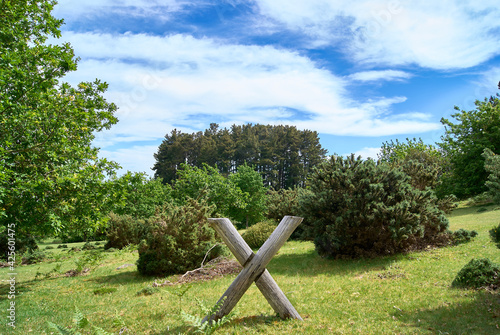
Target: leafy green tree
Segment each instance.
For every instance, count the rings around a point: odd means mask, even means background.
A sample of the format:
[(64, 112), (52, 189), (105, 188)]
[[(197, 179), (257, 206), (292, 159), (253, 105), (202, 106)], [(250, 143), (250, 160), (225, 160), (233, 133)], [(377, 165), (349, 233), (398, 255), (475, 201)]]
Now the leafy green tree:
[(246, 205), (243, 209), (237, 208), (233, 211), (233, 218), (241, 222), (244, 222), (247, 229), (251, 225), (263, 220), (265, 218), (266, 206), (266, 194), (267, 190), (263, 185), (261, 175), (251, 167), (245, 164), (238, 168), (237, 173), (230, 175), (229, 180), (242, 191), (245, 196)]
[(77, 68), (77, 60), (69, 43), (54, 45), (46, 43), (49, 37), (59, 38), (62, 21), (52, 16), (51, 12), (56, 2), (51, 0), (41, 1), (24, 0), (10, 1), (0, 1), (0, 218), (2, 226), (11, 223), (16, 224), (16, 235), (57, 233), (69, 227), (93, 228), (105, 219), (106, 191), (105, 178), (113, 173), (117, 165), (97, 157), (99, 150), (91, 145), (95, 132), (110, 128), (117, 120), (114, 115), (117, 107), (102, 97), (108, 86), (100, 81), (80, 83), (76, 88), (60, 81), (63, 76)]
[(211, 216), (231, 217), (231, 214), (237, 209), (244, 209), (246, 206), (246, 195), (228, 179), (221, 175), (216, 168), (204, 164), (202, 168), (195, 167), (185, 164), (181, 164), (180, 169), (177, 171), (178, 177), (173, 184), (172, 189), (172, 196), (177, 203), (183, 204), (189, 199), (195, 199), (201, 201), (205, 201), (208, 205), (213, 206)]
[(484, 167), (485, 160), (482, 154), (485, 149), (489, 149), (496, 154), (500, 154), (500, 102), (498, 97), (492, 97), (483, 101), (475, 101), (476, 109), (471, 111), (465, 111), (455, 107), (458, 112), (451, 116), (458, 122), (453, 122), (444, 118), (440, 120), (445, 126), (445, 134), (442, 138), (442, 142), (439, 145), (449, 159), (451, 164), (451, 169), (449, 173), (445, 174), (443, 181), (444, 193), (454, 194), (459, 198), (464, 198), (480, 194), (486, 191), (485, 183), (488, 175)]
[(139, 219), (146, 219), (154, 215), (157, 207), (162, 205), (166, 202), (171, 201), (171, 186), (168, 184), (164, 185), (160, 179), (156, 179), (148, 178), (145, 173), (133, 173), (129, 171), (124, 175), (111, 181), (110, 193), (113, 199), (113, 203), (111, 208), (114, 213), (120, 215), (129, 215), (134, 218)]
[(447, 163), (445, 158), (439, 150), (432, 145), (425, 144), (421, 139), (417, 140), (415, 139), (407, 139), (405, 143), (397, 140), (383, 143), (380, 154), (378, 156), (379, 160), (386, 162), (395, 167), (401, 167), (404, 172), (410, 176), (412, 185), (420, 190), (423, 190), (428, 187), (435, 189), (439, 182), (439, 179), (442, 175)]
[(485, 149), (483, 155), (485, 159), (485, 169), (489, 174), (487, 182), (486, 180), (486, 185), (491, 195), (496, 203), (500, 204), (500, 155), (493, 153), (490, 149)]

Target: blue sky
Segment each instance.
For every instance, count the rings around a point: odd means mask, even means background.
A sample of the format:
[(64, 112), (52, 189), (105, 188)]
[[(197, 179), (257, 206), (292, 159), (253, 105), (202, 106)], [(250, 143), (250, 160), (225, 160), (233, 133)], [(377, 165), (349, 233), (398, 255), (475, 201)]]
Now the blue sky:
[(64, 79), (73, 84), (98, 78), (108, 83), (107, 100), (117, 103), (119, 123), (110, 130), (96, 135), (95, 145), (101, 148), (101, 156), (114, 160), (127, 170), (152, 174), (153, 156), (165, 135), (175, 128), (189, 133), (206, 129), (212, 121), (224, 127), (243, 123), (286, 124), (317, 131), (322, 145), (331, 154), (357, 154), (374, 158), (384, 141), (420, 137), (429, 145), (439, 141), (445, 129), (440, 122), (441, 117), (450, 118), (455, 105), (466, 110), (474, 109), (474, 101), (496, 94), (500, 75), (500, 8), (497, 1), (447, 0), (438, 1), (262, 0), (222, 0), (218, 1), (190, 0), (145, 1), (141, 0), (60, 0), (53, 14), (65, 20), (61, 41), (70, 42), (80, 60), (78, 70)]

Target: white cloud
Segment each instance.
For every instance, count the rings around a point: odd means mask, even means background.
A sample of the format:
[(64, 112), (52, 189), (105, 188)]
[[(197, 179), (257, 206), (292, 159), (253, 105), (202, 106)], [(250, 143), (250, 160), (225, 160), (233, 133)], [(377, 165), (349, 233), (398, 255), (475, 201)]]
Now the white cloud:
[(358, 72), (348, 76), (348, 79), (356, 81), (368, 82), (369, 81), (382, 81), (380, 80), (388, 81), (400, 81), (411, 78), (412, 74), (403, 71), (395, 70), (385, 70), (381, 71), (368, 71)]
[[(142, 171), (152, 166), (153, 154), (157, 147), (111, 150), (112, 146), (121, 143), (136, 144), (141, 141), (159, 141), (174, 128), (187, 132), (202, 130), (211, 122), (218, 122), (222, 127), (249, 122), (265, 124), (292, 124), (302, 129), (310, 129), (327, 134), (362, 136), (373, 136), (423, 132), (436, 129), (441, 126), (415, 114), (392, 116), (392, 105), (406, 101), (406, 97), (383, 97), (360, 104), (349, 98), (346, 88), (349, 81), (318, 66), (308, 58), (293, 52), (268, 46), (240, 45), (225, 44), (209, 38), (198, 39), (184, 35), (159, 36), (127, 34), (120, 35), (64, 32), (63, 40), (71, 42), (76, 54), (82, 58), (78, 70), (65, 78), (71, 83), (94, 80), (95, 76), (111, 85), (105, 96), (119, 106), (118, 116), (120, 122), (109, 130), (98, 135), (95, 142), (109, 158), (114, 159), (127, 168)], [(302, 112), (308, 117), (295, 118), (292, 111)], [(137, 152), (150, 158), (131, 159), (125, 157), (135, 157)], [(403, 77), (404, 73), (394, 72), (392, 77)]]
[(451, 0), (437, 1), (422, 1), (404, 2), (396, 0), (378, 1), (368, 0), (355, 2), (348, 0), (331, 1), (327, 0), (257, 0), (262, 15), (268, 17), (294, 31), (299, 31), (311, 37), (315, 44), (344, 45), (353, 60), (371, 64), (399, 65), (414, 64), (424, 67), (439, 69), (467, 68), (480, 64), (500, 53), (500, 9), (497, 1), (455, 1)]
[(66, 19), (71, 19), (77, 16), (81, 16), (102, 15), (104, 12), (107, 15), (117, 15), (138, 16), (142, 17), (147, 16), (153, 16), (157, 19), (167, 20), (171, 18), (171, 14), (182, 10), (186, 7), (192, 5), (193, 1), (181, 0), (165, 0), (161, 1), (141, 0), (87, 0), (83, 1), (65, 0), (59, 0), (57, 5), (55, 6), (53, 14), (57, 17), (62, 17)]

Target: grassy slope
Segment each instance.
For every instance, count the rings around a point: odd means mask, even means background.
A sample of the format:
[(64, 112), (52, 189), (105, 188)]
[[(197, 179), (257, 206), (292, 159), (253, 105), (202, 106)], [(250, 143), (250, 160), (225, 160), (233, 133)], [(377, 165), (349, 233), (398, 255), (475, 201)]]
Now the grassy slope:
[[(488, 211), (479, 213), (476, 207), (458, 209), (449, 217), (452, 230), (462, 228), (479, 231), (479, 236), (470, 244), (417, 253), (369, 260), (347, 261), (334, 261), (319, 258), (310, 242), (288, 242), (270, 264), (268, 269), (299, 312), (305, 321), (282, 321), (273, 317), (273, 312), (254, 284), (237, 306), (238, 314), (234, 321), (220, 329), (218, 333), (315, 334), (489, 334), (500, 333), (500, 295), (482, 291), (458, 290), (450, 288), (450, 284), (458, 271), (472, 258), (487, 257), (500, 264), (500, 252), (489, 239), (488, 230), (500, 223), (500, 211), (489, 205)], [(178, 297), (168, 291), (173, 289), (165, 286), (156, 294), (149, 296), (136, 296), (138, 291), (152, 284), (155, 279), (138, 276), (135, 266), (117, 270), (118, 266), (136, 261), (137, 253), (114, 253), (108, 255), (104, 263), (89, 275), (77, 277), (61, 277), (34, 281), (37, 272), (45, 273), (54, 268), (55, 262), (18, 267), (16, 309), (16, 332), (20, 334), (48, 334), (47, 320), (66, 326), (70, 325), (75, 305), (95, 324), (107, 330), (116, 332), (120, 329), (113, 325), (113, 317), (119, 314), (133, 334), (174, 334), (189, 331), (179, 316), (180, 307), (190, 314), (200, 313), (195, 297), (209, 306), (215, 303), (236, 276), (232, 276), (208, 282), (195, 283), (182, 299), (182, 306)], [(0, 292), (0, 334), (9, 334), (11, 329), (5, 327), (8, 303), (6, 282), (8, 269), (4, 268), (0, 270), (1, 287)], [(105, 295), (94, 295), (94, 289), (113, 286), (118, 291)], [(65, 259), (62, 265), (63, 272), (75, 267), (73, 260)], [(66, 252), (54, 248), (57, 253)]]

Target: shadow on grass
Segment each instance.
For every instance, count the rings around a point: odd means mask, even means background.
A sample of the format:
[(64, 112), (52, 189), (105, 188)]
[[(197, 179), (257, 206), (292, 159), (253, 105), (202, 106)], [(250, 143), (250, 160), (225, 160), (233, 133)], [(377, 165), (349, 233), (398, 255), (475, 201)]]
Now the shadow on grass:
[(394, 313), (393, 316), (407, 324), (407, 326), (429, 330), (437, 334), (500, 334), (500, 293), (492, 293), (485, 291), (480, 291), (476, 292), (470, 292), (471, 295), (475, 295), (475, 299), (471, 302), (447, 305), (436, 308), (412, 312), (403, 311)]
[(488, 204), (484, 205), (477, 205), (460, 208), (453, 210), (452, 213), (447, 216), (449, 217), (458, 217), (468, 215), (472, 215), (494, 211), (497, 211), (499, 206), (494, 204)]
[(127, 272), (122, 272), (114, 274), (109, 274), (96, 277), (93, 278), (88, 281), (93, 281), (102, 284), (119, 284), (142, 283), (149, 283), (153, 277), (148, 277), (140, 275), (137, 271), (125, 271)]
[(338, 260), (323, 258), (319, 256), (315, 250), (312, 250), (307, 252), (294, 254), (279, 254), (274, 257), (267, 268), (271, 273), (287, 275), (316, 276), (322, 274), (354, 275), (378, 269), (385, 269), (392, 264), (400, 259), (404, 259), (406, 255), (397, 255), (367, 259), (356, 259)]
[[(227, 331), (227, 333), (234, 333), (229, 331), (234, 326), (242, 327), (241, 326), (250, 328), (255, 329), (261, 328), (263, 326), (270, 325), (276, 322), (285, 322), (288, 320), (281, 320), (279, 317), (270, 315), (260, 315), (256, 316), (249, 316), (236, 318), (232, 319), (229, 323), (223, 325), (216, 333)], [(193, 326), (185, 325), (173, 328), (168, 328), (161, 331), (152, 335), (178, 334), (190, 334), (197, 330)]]

